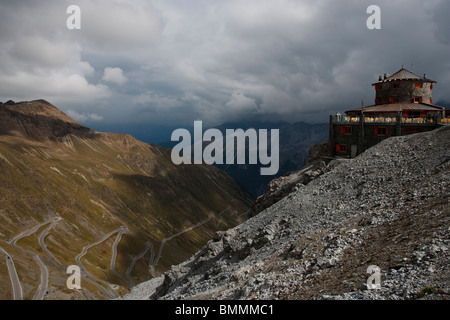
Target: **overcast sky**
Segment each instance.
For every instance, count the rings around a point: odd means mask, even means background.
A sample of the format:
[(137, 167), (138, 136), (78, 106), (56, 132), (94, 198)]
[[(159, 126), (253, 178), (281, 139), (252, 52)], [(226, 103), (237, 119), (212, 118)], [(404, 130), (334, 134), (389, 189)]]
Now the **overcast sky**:
[[(192, 125), (194, 120), (203, 120), (206, 125), (249, 119), (318, 122), (327, 122), (329, 113), (346, 110), (373, 103), (374, 91), (371, 85), (382, 73), (392, 74), (403, 66), (422, 76), (425, 72), (428, 77), (438, 82), (433, 93), (433, 101), (450, 101), (450, 0), (391, 0), (387, 1), (335, 0), (154, 0), (74, 0), (68, 1), (0, 0), (0, 101), (46, 99), (80, 122), (91, 127), (149, 125)], [(367, 7), (373, 3), (381, 8), (381, 30), (370, 30), (366, 27)], [(67, 6), (77, 4), (81, 10), (81, 30), (69, 30), (66, 26)]]

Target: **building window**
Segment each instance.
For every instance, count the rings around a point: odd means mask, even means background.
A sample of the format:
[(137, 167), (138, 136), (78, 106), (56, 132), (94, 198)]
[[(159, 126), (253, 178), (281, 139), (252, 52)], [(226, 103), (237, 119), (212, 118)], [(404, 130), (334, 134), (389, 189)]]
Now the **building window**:
[(418, 82), (419, 83), (415, 83), (415, 88), (422, 88), (422, 83)]
[(387, 136), (387, 127), (375, 127), (375, 135), (378, 136)]
[(336, 152), (339, 153), (346, 153), (347, 151), (347, 145), (343, 144), (336, 144)]
[(341, 134), (344, 135), (351, 135), (352, 133), (352, 126), (342, 126), (341, 129)]
[(430, 90), (433, 90), (433, 83), (431, 83), (430, 88)]
[(416, 96), (413, 98), (413, 102), (416, 103), (422, 103), (422, 97)]
[(381, 102), (382, 101), (378, 98), (375, 99), (375, 104), (380, 104)]

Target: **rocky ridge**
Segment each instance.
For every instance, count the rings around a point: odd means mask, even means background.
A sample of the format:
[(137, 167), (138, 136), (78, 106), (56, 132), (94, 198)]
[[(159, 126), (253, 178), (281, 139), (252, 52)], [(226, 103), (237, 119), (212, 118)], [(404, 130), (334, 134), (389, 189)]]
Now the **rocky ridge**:
[(320, 143), (312, 146), (308, 152), (308, 157), (303, 168), (284, 175), (269, 182), (265, 193), (257, 198), (252, 207), (251, 216), (255, 215), (279, 201), (285, 197), (290, 193), (303, 187), (313, 180), (337, 166), (341, 161), (333, 161), (331, 164), (328, 149), (328, 143)]
[[(450, 127), (444, 127), (431, 132), (387, 139), (355, 158), (344, 162), (304, 186), (300, 185), (280, 201), (238, 226), (225, 232), (220, 232), (200, 251), (185, 262), (172, 268), (163, 275), (136, 287), (124, 299), (448, 299), (449, 295), (450, 175)], [(381, 268), (381, 289), (368, 290), (366, 283), (369, 276), (367, 269), (371, 264)]]

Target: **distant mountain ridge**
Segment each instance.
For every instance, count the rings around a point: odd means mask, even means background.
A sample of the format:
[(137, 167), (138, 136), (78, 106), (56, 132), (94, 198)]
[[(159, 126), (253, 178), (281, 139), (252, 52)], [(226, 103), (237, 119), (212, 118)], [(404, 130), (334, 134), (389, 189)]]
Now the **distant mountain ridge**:
[[(225, 171), (256, 198), (265, 192), (270, 181), (291, 172), (302, 168), (308, 156), (309, 149), (312, 145), (322, 143), (328, 141), (329, 127), (328, 123), (311, 124), (303, 122), (291, 123), (282, 121), (276, 122), (269, 122), (252, 121), (248, 122), (228, 122), (214, 127), (222, 132), (224, 136), (227, 129), (241, 129), (246, 130), (252, 128), (257, 130), (262, 129), (279, 129), (279, 159), (280, 165), (278, 173), (272, 176), (261, 176), (260, 171), (261, 164), (251, 165), (229, 164), (215, 165), (219, 168)], [(179, 142), (168, 141), (160, 144), (162, 146), (171, 148)]]
[[(18, 290), (13, 289), (9, 261), (14, 261), (24, 299), (114, 299), (124, 294), (134, 285), (162, 272), (172, 265), (189, 257), (213, 236), (216, 231), (233, 226), (245, 220), (252, 201), (250, 196), (227, 175), (213, 166), (205, 165), (173, 165), (170, 156), (170, 150), (136, 140), (131, 135), (98, 132), (79, 124), (44, 99), (26, 102), (0, 104), (0, 288), (0, 299), (13, 299)], [(66, 286), (67, 277), (65, 268), (70, 265), (80, 265), (83, 271), (82, 290), (69, 290)], [(46, 288), (45, 292), (39, 292), (38, 288)]]

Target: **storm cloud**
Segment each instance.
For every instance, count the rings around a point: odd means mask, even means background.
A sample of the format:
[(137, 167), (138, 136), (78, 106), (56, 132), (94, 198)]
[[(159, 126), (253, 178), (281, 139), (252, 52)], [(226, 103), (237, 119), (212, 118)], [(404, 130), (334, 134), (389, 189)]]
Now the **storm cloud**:
[[(450, 101), (448, 86), (450, 82), (450, 24), (447, 16), (450, 9), (449, 1), (431, 0), (364, 1), (236, 0), (206, 1), (159, 0), (29, 1), (3, 1), (0, 5), (0, 101), (46, 99), (85, 123), (123, 124), (169, 125), (182, 126), (201, 119), (207, 125), (246, 119), (327, 122), (328, 114), (360, 106), (362, 100), (367, 106), (373, 103), (374, 93), (371, 85), (382, 73), (392, 74), (403, 66), (419, 75), (425, 74), (437, 82), (433, 101)], [(381, 7), (381, 30), (370, 30), (366, 27), (367, 7), (373, 3)], [(81, 8), (81, 30), (68, 30), (66, 9), (73, 3)]]

